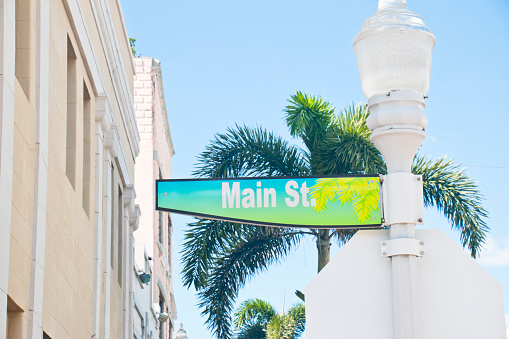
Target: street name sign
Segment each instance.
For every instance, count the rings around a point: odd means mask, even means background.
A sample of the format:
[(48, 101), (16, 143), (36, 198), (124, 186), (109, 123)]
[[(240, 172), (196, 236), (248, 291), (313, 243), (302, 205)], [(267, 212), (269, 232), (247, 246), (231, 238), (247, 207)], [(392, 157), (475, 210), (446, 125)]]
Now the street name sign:
[(368, 176), (302, 177), (253, 177), (241, 178), (156, 180), (156, 210), (185, 214), (203, 218), (266, 226), (320, 228), (352, 228), (381, 226), (379, 177), (375, 175)]

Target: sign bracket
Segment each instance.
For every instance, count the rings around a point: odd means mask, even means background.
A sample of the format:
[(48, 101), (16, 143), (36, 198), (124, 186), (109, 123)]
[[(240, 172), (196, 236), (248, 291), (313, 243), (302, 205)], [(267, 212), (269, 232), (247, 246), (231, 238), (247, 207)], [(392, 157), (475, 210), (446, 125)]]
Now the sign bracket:
[(387, 240), (381, 242), (381, 253), (382, 257), (388, 257), (404, 255), (411, 255), (419, 257), (422, 257), (426, 255), (426, 253), (424, 241), (412, 238), (399, 238), (395, 239)]

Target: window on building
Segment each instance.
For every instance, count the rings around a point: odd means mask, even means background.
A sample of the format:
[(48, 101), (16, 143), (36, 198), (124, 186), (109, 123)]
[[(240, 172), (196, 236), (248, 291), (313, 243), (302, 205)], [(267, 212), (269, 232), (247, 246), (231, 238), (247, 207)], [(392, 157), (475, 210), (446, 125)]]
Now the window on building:
[(66, 174), (73, 188), (75, 188), (76, 174), (76, 134), (77, 128), (76, 105), (77, 88), (76, 73), (77, 61), (76, 54), (69, 37), (68, 36), (67, 43), (67, 110), (66, 133)]
[(43, 339), (51, 339), (51, 337), (45, 332), (43, 332)]
[(82, 197), (82, 205), (87, 215), (90, 216), (91, 173), (91, 146), (92, 142), (91, 129), (91, 97), (84, 81), (83, 83), (83, 156)]
[(24, 332), (23, 323), (23, 314), (24, 312), (22, 308), (16, 304), (8, 295), (7, 300), (7, 333), (6, 339), (15, 339), (23, 337)]
[[(162, 294), (162, 292), (160, 292), (160, 297), (159, 302), (160, 312), (162, 313), (166, 312), (166, 309), (164, 300)], [(160, 339), (164, 339), (165, 337), (165, 332), (166, 328), (165, 324), (166, 322), (162, 323), (160, 323), (159, 333), (159, 337)]]
[[(158, 218), (158, 226), (159, 224), (158, 231), (158, 241), (161, 246), (162, 249), (163, 245), (163, 241), (164, 223), (164, 216), (163, 212), (159, 211)], [(162, 175), (160, 167), (158, 170), (159, 174), (159, 179), (162, 179)]]
[(35, 23), (34, 19), (35, 3), (31, 0), (16, 0), (15, 3), (16, 20), (15, 27), (16, 34), (15, 43), (16, 52), (15, 53), (15, 75), (26, 97), (30, 102), (32, 95), (32, 74), (34, 70), (33, 62), (35, 59), (33, 55), (35, 51), (33, 47), (34, 47), (35, 42), (33, 38), (34, 34), (33, 28)]
[(167, 238), (167, 243), (168, 247), (167, 258), (171, 269), (171, 251), (172, 227), (170, 215), (168, 213), (168, 217)]
[(158, 240), (161, 245), (163, 244), (163, 235), (164, 221), (164, 217), (163, 212), (159, 211), (158, 214), (159, 223), (158, 232)]
[(115, 165), (112, 164), (111, 175), (111, 180), (112, 184), (111, 189), (111, 259), (112, 277), (116, 269), (118, 283), (121, 288), (123, 284), (124, 252), (124, 242), (123, 235), (124, 237), (123, 188), (123, 184), (118, 171), (118, 163)]
[(114, 198), (115, 196), (115, 167), (112, 163), (111, 170), (111, 185), (110, 190), (111, 208), (110, 213), (111, 217), (110, 230), (110, 239), (111, 243), (110, 244), (110, 262), (112, 270), (114, 269), (114, 265), (115, 259), (114, 255), (113, 255), (115, 247), (115, 223), (116, 225), (114, 210), (115, 212), (115, 206), (114, 206), (116, 199)]

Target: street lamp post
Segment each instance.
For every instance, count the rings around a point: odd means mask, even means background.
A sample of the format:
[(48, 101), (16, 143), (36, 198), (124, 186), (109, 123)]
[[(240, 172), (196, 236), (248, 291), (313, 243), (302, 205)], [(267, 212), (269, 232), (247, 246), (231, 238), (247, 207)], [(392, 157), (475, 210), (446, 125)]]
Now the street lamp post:
[(421, 331), (417, 271), (417, 257), (425, 255), (424, 242), (415, 239), (415, 224), (423, 224), (422, 179), (411, 173), (412, 160), (425, 137), (427, 121), (423, 111), (425, 106), (424, 100), (429, 87), (432, 49), (436, 38), (425, 25), (423, 19), (406, 8), (406, 0), (379, 0), (377, 13), (366, 20), (361, 31), (354, 40), (354, 50), (357, 56), (363, 91), (367, 98), (370, 112), (367, 124), (372, 133), (371, 139), (382, 154), (387, 166), (388, 173), (384, 178), (384, 191), (383, 207), (385, 222), (390, 231), (390, 239), (382, 243), (382, 255), (391, 257), (392, 265), (393, 321), (394, 339), (416, 339), (421, 337)]
[(439, 230), (423, 229), (415, 230), (415, 225), (423, 223), (424, 206), (422, 177), (411, 173), (412, 160), (425, 137), (427, 120), (424, 114), (425, 96), (429, 87), (431, 55), (435, 39), (421, 18), (407, 9), (405, 0), (380, 0), (377, 13), (365, 21), (363, 28), (354, 40), (354, 49), (357, 56), (363, 91), (368, 98), (369, 114), (367, 124), (372, 133), (371, 139), (384, 157), (388, 174), (382, 177), (382, 222), (389, 230), (361, 231), (356, 234), (306, 288), (306, 335), (311, 338), (329, 337), (397, 339), (478, 338), (504, 338), (504, 311), (501, 285)]

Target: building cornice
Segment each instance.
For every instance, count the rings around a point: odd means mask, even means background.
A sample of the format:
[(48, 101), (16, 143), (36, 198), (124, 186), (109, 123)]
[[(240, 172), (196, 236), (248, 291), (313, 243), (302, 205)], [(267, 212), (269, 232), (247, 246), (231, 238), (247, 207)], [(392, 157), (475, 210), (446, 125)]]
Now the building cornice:
[[(113, 21), (107, 2), (103, 0), (91, 0), (92, 9), (106, 58), (109, 71), (112, 81), (116, 101), (120, 109), (122, 122), (124, 126), (133, 157), (134, 159), (139, 153), (139, 147), (140, 139), (136, 125), (133, 97), (129, 87), (129, 82), (120, 53), (118, 40), (112, 23)], [(91, 82), (92, 88), (96, 96), (107, 96), (104, 82), (99, 70), (99, 64), (96, 58), (96, 54), (93, 49), (89, 32), (84, 20), (83, 13), (78, 0), (64, 0), (64, 6), (68, 12), (68, 16), (73, 30), (77, 38), (78, 47), (83, 57), (84, 63)]]
[[(125, 21), (121, 4), (119, 0), (116, 0), (116, 4), (118, 11), (119, 12), (122, 25), (122, 37), (126, 42), (129, 47), (130, 45), (129, 38), (126, 27)], [(131, 60), (131, 69), (135, 74), (134, 57), (130, 52)]]
[(175, 153), (174, 147), (172, 141), (169, 124), (168, 120), (168, 116), (166, 104), (165, 99), (163, 84), (161, 67), (160, 65), (160, 61), (156, 59), (153, 59), (153, 68), (155, 69), (157, 82), (159, 90), (160, 102), (163, 115), (163, 118), (166, 135), (166, 138), (170, 153), (170, 156), (173, 156)]
[(96, 58), (96, 55), (93, 49), (91, 40), (88, 29), (85, 24), (83, 14), (78, 0), (64, 0), (63, 3), (68, 15), (69, 20), (74, 33), (77, 38), (77, 42), (80, 53), (83, 57), (84, 64), (91, 81), (92, 88), (96, 96), (105, 95), (105, 89), (103, 80), (99, 70), (99, 64)]
[[(103, 50), (105, 54), (113, 85), (118, 105), (124, 114), (121, 114), (128, 138), (129, 143), (133, 153), (134, 159), (139, 153), (139, 147), (140, 139), (136, 124), (133, 97), (128, 83), (134, 79), (128, 79), (125, 70), (123, 60), (120, 53), (120, 45), (113, 24), (113, 20), (111, 16), (111, 10), (107, 1), (101, 0), (93, 0), (91, 3), (102, 44)], [(133, 67), (132, 63), (128, 67)], [(125, 26), (123, 20), (122, 21), (123, 26)]]

